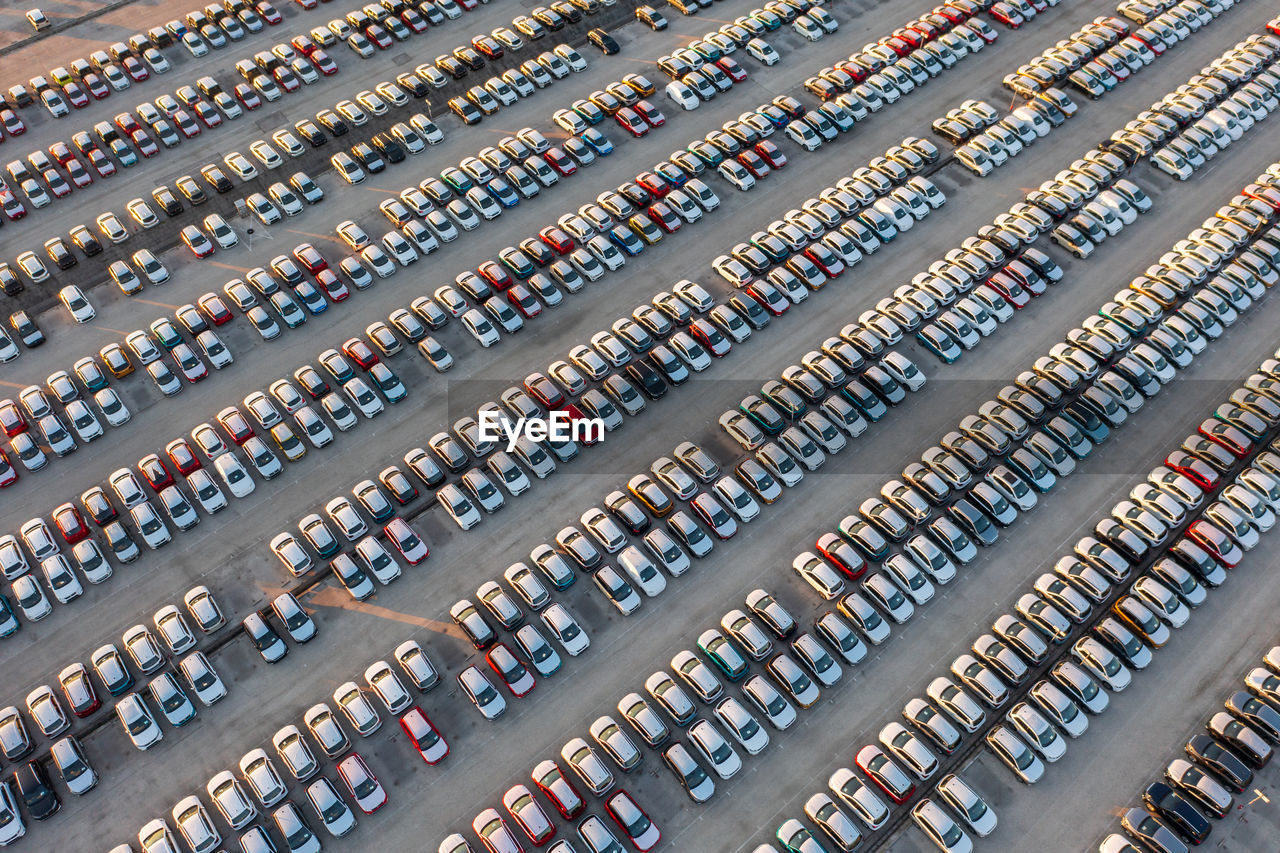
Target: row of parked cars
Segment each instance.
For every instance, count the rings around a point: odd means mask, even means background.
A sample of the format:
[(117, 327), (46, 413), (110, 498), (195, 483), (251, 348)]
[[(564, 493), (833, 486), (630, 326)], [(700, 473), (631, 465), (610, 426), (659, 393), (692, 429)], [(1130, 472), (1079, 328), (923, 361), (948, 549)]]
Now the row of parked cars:
[(1152, 106), (1153, 113), (1138, 130), (1147, 139), (1152, 165), (1178, 180), (1186, 180), (1210, 160), (1275, 110), (1278, 102), (1280, 72), (1275, 60), (1280, 53), (1280, 39), (1269, 35), (1256, 37), (1257, 41), (1236, 46), (1225, 53), (1200, 74)]
[[(992, 709), (1008, 701), (1009, 689), (1025, 681), (1030, 666), (1044, 661), (1051, 645), (1069, 640), (1073, 622), (1084, 621), (1093, 605), (1111, 599), (1111, 584), (1126, 580), (1132, 566), (1167, 539), (1168, 530), (1204, 501), (1204, 491), (1217, 485), (1183, 476), (1188, 460), (1172, 457), (1087, 537), (1036, 584), (1036, 593), (1018, 600), (1018, 616), (1003, 616), (952, 668), (953, 676)], [(1004, 725), (987, 732), (987, 743), (1024, 781), (1035, 782), (1043, 771), (1042, 761), (1057, 760), (1066, 746), (1054, 725), (1073, 738), (1088, 726), (1080, 707), (1097, 714), (1107, 705), (1097, 682), (1122, 690), (1126, 680), (1115, 680), (1117, 656), (1134, 666), (1134, 633), (1157, 647), (1167, 640), (1169, 628), (1184, 625), (1189, 608), (1204, 601), (1204, 584), (1221, 583), (1219, 543), (1230, 538), (1211, 529), (1232, 511), (1218, 502), (1207, 509), (1211, 523), (1196, 523), (1165, 559), (1118, 600), (1096, 633), (1072, 646), (1075, 661), (1062, 661), (1030, 693), (1031, 702), (1013, 706)], [(928, 491), (915, 495), (902, 481), (886, 484), (885, 496), (894, 506), (862, 507), (864, 520), (878, 520), (886, 536), (903, 537), (929, 514), (929, 501), (939, 499), (936, 487), (955, 488), (946, 479), (985, 465), (973, 452), (998, 453), (993, 430), (995, 423), (1021, 437), (1030, 425), (1045, 418), (1052, 401), (1031, 394), (1055, 389), (1021, 379), (1027, 388), (1009, 388), (943, 443), (951, 454), (937, 453), (916, 471), (903, 472), (910, 483)], [(960, 730), (977, 731), (986, 719), (982, 706), (952, 680), (940, 677), (926, 691), (946, 715), (922, 700), (912, 700), (904, 713), (920, 734), (895, 723), (881, 731), (883, 747), (865, 747), (858, 755), (857, 765), (896, 803), (913, 796), (916, 782), (932, 777), (939, 763), (934, 748), (947, 755), (960, 746)], [(1035, 491), (1050, 489), (1055, 475), (1031, 456), (1008, 456), (1008, 465), (992, 469), (984, 478), (992, 492), (982, 499), (998, 526), (1035, 505)], [(989, 809), (979, 797), (956, 809), (960, 823), (934, 805), (917, 804), (912, 817), (943, 850), (972, 849), (960, 825), (985, 836)], [(1252, 424), (1258, 438), (1280, 424), (1280, 407), (1250, 389), (1244, 389), (1190, 440), (1221, 434), (1242, 419)], [(1273, 523), (1279, 483), (1262, 467), (1245, 472), (1220, 497), (1234, 506), (1249, 506), (1260, 531)], [(1095, 439), (1103, 437), (1093, 422), (1110, 410), (1109, 426), (1123, 424), (1125, 412), (1112, 400), (1086, 395), (1057, 416), (1076, 418)], [(932, 585), (919, 571), (938, 568), (936, 561), (918, 561), (919, 537), (911, 555), (920, 567), (894, 567), (893, 576), (901, 576), (899, 610), (931, 597)], [(843, 850), (861, 837), (836, 810), (822, 803), (808, 814)], [(779, 831), (780, 842), (804, 841), (809, 831), (792, 820)], [(865, 570), (864, 556), (835, 563)], [(1053, 376), (1052, 365), (1037, 363), (1036, 375)], [(955, 575), (943, 553), (945, 580)], [(1041, 471), (1022, 472), (1029, 458)], [(1055, 359), (1071, 353), (1055, 346)], [(1253, 542), (1244, 524), (1242, 543)], [(1024, 409), (1033, 402), (1041, 417)], [(1254, 405), (1246, 411), (1236, 400)]]
[(1113, 16), (1100, 16), (1004, 77), (1001, 84), (1023, 98), (1033, 98), (1038, 93), (1067, 82), (1095, 100), (1153, 61), (1157, 57), (1140, 38), (1132, 35), (1129, 24)]
[[(275, 836), (267, 830), (272, 823), (291, 853), (316, 853), (322, 846), (314, 826), (319, 825), (330, 837), (345, 837), (358, 826), (348, 800), (368, 816), (386, 803), (386, 792), (361, 755), (353, 750), (355, 741), (347, 726), (363, 739), (382, 729), (382, 712), (395, 719), (412, 747), (429, 766), (437, 764), (449, 755), (449, 744), (415, 701), (415, 696), (431, 691), (440, 681), (439, 673), (419, 643), (409, 640), (396, 647), (393, 654), (398, 670), (386, 660), (377, 660), (363, 672), (364, 687), (351, 680), (335, 689), (332, 699), (338, 713), (323, 701), (305, 711), (301, 727), (292, 723), (281, 728), (271, 737), (271, 753), (260, 747), (247, 752), (238, 765), (239, 775), (227, 770), (214, 775), (204, 789), (214, 809), (207, 808), (197, 794), (183, 798), (170, 810), (175, 827), (191, 850), (210, 851), (221, 843), (223, 832), (239, 833), (242, 848), (252, 851), (276, 850)], [(163, 838), (173, 845), (173, 832), (163, 818), (144, 825), (138, 839), (148, 851)], [(306, 814), (289, 796), (289, 787), (294, 783), (305, 784)], [(324, 759), (334, 760), (343, 793), (321, 769)], [(212, 818), (217, 814), (228, 829), (220, 829)], [(277, 759), (287, 772), (277, 770)]]
[[(1275, 744), (1280, 743), (1280, 676), (1280, 649), (1273, 647), (1263, 658), (1263, 665), (1252, 668), (1243, 680), (1245, 690), (1234, 690), (1224, 701), (1225, 710), (1215, 713), (1205, 724), (1206, 731), (1193, 735), (1184, 746), (1185, 756), (1169, 761), (1162, 778), (1143, 787), (1141, 798), (1144, 808), (1128, 808), (1121, 817), (1122, 826), (1132, 837), (1162, 853), (1185, 850), (1206, 840), (1214, 825), (1210, 818), (1221, 819), (1235, 810), (1235, 795), (1244, 793), (1253, 783), (1254, 773), (1269, 762)], [(1100, 853), (1122, 853), (1137, 849), (1129, 838), (1113, 832), (1099, 844)]]
[[(197, 715), (188, 690), (206, 707), (226, 696), (226, 688), (203, 652), (193, 651), (198, 641), (176, 605), (167, 605), (155, 614), (155, 626), (164, 641), (162, 645), (144, 624), (126, 630), (123, 640), (128, 656), (141, 675), (155, 675), (144, 691), (129, 692), (137, 682), (116, 645), (103, 645), (90, 656), (94, 673), (110, 697), (120, 697), (116, 712), (128, 736), (137, 731), (150, 743), (162, 737), (143, 696), (147, 693), (172, 725), (184, 725)], [(45, 762), (32, 756), (34, 745), (23, 715), (12, 705), (0, 711), (0, 748), (11, 762), (21, 762), (12, 780), (0, 783), (0, 807), (5, 813), (3, 841), (8, 844), (25, 834), (25, 825), (17, 804), (20, 800), (31, 819), (44, 820), (59, 812), (62, 794), (52, 786)], [(31, 692), (26, 699), (27, 712), (40, 735), (53, 739), (48, 758), (66, 790), (74, 796), (86, 796), (101, 780), (74, 732), (70, 732), (71, 720), (56, 693), (45, 685)], [(76, 718), (90, 717), (104, 705), (86, 667), (79, 662), (64, 668), (57, 677), (66, 703)], [(186, 608), (205, 636), (219, 629), (226, 621), (210, 591), (204, 586), (191, 589), (184, 598)], [(185, 655), (172, 671), (162, 671), (171, 655), (176, 662), (179, 655)]]

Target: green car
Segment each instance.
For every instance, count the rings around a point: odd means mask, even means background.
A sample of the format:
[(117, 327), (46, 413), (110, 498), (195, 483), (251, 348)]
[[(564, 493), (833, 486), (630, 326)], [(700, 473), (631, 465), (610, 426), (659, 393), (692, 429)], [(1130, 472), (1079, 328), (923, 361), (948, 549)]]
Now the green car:
[(931, 324), (921, 329), (916, 335), (918, 342), (926, 349), (935, 355), (945, 364), (951, 364), (957, 361), (962, 355), (962, 351), (951, 335), (935, 325)]
[(748, 672), (748, 662), (718, 629), (709, 629), (699, 636), (697, 642), (698, 647), (724, 674), (730, 681), (738, 681), (745, 677)]
[(779, 433), (785, 428), (786, 424), (781, 412), (771, 403), (755, 395), (748, 395), (741, 402), (738, 408), (745, 415), (763, 431), (771, 436)]

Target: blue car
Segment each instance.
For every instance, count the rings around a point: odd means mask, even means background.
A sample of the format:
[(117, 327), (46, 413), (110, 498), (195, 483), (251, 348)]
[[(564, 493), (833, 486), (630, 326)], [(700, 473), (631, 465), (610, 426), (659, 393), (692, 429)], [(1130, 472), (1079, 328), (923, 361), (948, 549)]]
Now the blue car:
[(629, 228), (619, 225), (609, 230), (608, 235), (611, 241), (629, 256), (633, 257), (643, 252), (643, 244)]
[(946, 364), (952, 364), (961, 357), (962, 351), (951, 335), (936, 325), (931, 324), (924, 327), (917, 332), (916, 337), (920, 344)]
[(598, 130), (594, 128), (589, 128), (579, 135), (581, 139), (593, 149), (597, 155), (606, 156), (614, 151), (614, 146), (610, 139)]
[(503, 178), (494, 178), (485, 185), (486, 189), (503, 208), (514, 208), (519, 202), (519, 197), (512, 187), (510, 183)]
[(303, 281), (294, 288), (294, 294), (310, 314), (317, 315), (326, 311), (329, 306), (323, 295), (308, 281)]

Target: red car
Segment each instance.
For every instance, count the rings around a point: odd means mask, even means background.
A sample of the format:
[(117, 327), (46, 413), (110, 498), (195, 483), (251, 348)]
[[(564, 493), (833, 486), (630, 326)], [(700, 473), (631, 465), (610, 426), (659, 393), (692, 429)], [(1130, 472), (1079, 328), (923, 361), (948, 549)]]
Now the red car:
[(834, 533), (827, 533), (818, 539), (816, 545), (818, 551), (839, 570), (851, 579), (856, 580), (862, 576), (867, 570), (867, 564), (863, 558), (846, 540)]
[(856, 755), (855, 762), (868, 778), (897, 804), (905, 803), (915, 792), (915, 785), (905, 772), (900, 768), (879, 748), (873, 745), (863, 746)]
[(4, 450), (0, 447), (0, 488), (7, 487), (17, 481), (18, 477), (17, 471), (10, 462), (7, 455)]
[(248, 84), (240, 83), (235, 86), (234, 91), (235, 96), (247, 110), (253, 110), (261, 107), (262, 103), (260, 97)]
[(16, 136), (25, 132), (26, 128), (24, 122), (11, 109), (3, 108), (0, 111), (0, 124), (3, 124), (4, 131), (11, 136)]
[(1215, 418), (1210, 418), (1201, 422), (1197, 430), (1201, 435), (1224, 448), (1234, 456), (1240, 458), (1247, 456), (1253, 450), (1253, 443), (1245, 433), (1236, 427)]
[(747, 79), (748, 75), (747, 71), (735, 60), (729, 56), (725, 56), (713, 63), (722, 70), (730, 79), (735, 84), (743, 82)]
[(272, 74), (273, 77), (279, 85), (287, 94), (297, 90), (301, 87), (301, 83), (291, 70), (283, 66), (275, 68)]
[(1258, 200), (1269, 206), (1275, 211), (1280, 212), (1280, 191), (1273, 187), (1253, 183), (1246, 186), (1241, 192), (1248, 197)]
[(439, 764), (449, 753), (449, 745), (420, 708), (414, 707), (401, 716), (400, 725), (414, 747), (429, 765)]
[(525, 665), (517, 658), (504, 643), (498, 642), (486, 654), (486, 661), (515, 697), (525, 697), (536, 685), (536, 680)]
[(12, 400), (4, 400), (0, 405), (0, 426), (7, 437), (13, 437), (27, 431), (29, 427), (22, 412)]
[(277, 9), (270, 3), (265, 0), (259, 0), (255, 7), (259, 15), (270, 25), (276, 25), (282, 22), (283, 18)]
[(688, 332), (715, 357), (724, 357), (730, 352), (731, 345), (721, 332), (707, 321), (701, 318), (697, 318), (690, 323)]
[(748, 150), (740, 153), (736, 158), (741, 165), (745, 167), (752, 176), (758, 179), (767, 176), (772, 170), (768, 163), (753, 150)]
[(127, 135), (131, 135), (135, 132), (141, 130), (141, 126), (135, 117), (130, 113), (125, 112), (118, 114), (113, 118), (114, 122), (121, 131)]
[(120, 61), (125, 71), (134, 82), (141, 82), (149, 79), (150, 73), (144, 64), (136, 58), (131, 56), (126, 56)]
[(661, 836), (658, 828), (627, 792), (620, 790), (611, 795), (605, 802), (605, 810), (629, 840), (634, 848), (642, 853), (651, 850), (659, 843)]
[(101, 151), (95, 148), (86, 153), (86, 157), (101, 177), (106, 177), (114, 174), (117, 170), (115, 164)]
[(323, 288), (327, 296), (336, 303), (348, 298), (350, 292), (348, 288), (331, 269), (324, 269), (316, 274), (317, 283)]
[(786, 166), (789, 161), (785, 154), (773, 143), (767, 140), (762, 140), (754, 145), (754, 151), (773, 169), (780, 169)]
[(1220, 528), (1208, 521), (1201, 520), (1192, 524), (1186, 531), (1189, 538), (1207, 552), (1219, 563), (1227, 568), (1234, 568), (1243, 557), (1243, 553), (1237, 544)]
[(539, 847), (547, 843), (556, 833), (556, 829), (540, 805), (534, 798), (531, 791), (524, 784), (517, 784), (508, 789), (503, 796), (503, 806), (534, 845)]
[(758, 303), (773, 316), (780, 316), (788, 310), (791, 303), (772, 285), (765, 282), (756, 281), (747, 285), (744, 289), (748, 296)]
[(215, 326), (223, 325), (232, 319), (233, 315), (219, 296), (209, 293), (199, 298), (197, 305), (201, 313)]
[(1205, 462), (1182, 450), (1176, 450), (1166, 457), (1164, 464), (1173, 470), (1187, 477), (1203, 490), (1211, 490), (1215, 488), (1219, 480), (1218, 474)]
[(844, 262), (830, 249), (824, 244), (818, 243), (810, 246), (804, 250), (803, 255), (819, 268), (827, 277), (834, 278), (840, 276), (846, 269)]
[(544, 760), (534, 767), (531, 775), (532, 780), (565, 820), (573, 819), (585, 810), (586, 804), (583, 798), (571, 781), (553, 760)]
[(543, 373), (533, 373), (525, 378), (523, 385), (526, 391), (538, 402), (550, 411), (559, 409), (565, 405), (566, 399), (563, 393)]
[(315, 275), (324, 270), (328, 269), (328, 263), (316, 248), (311, 243), (303, 243), (294, 248), (292, 255), (310, 274)]
[(495, 39), (490, 36), (484, 35), (478, 35), (471, 40), (472, 47), (479, 52), (490, 59), (498, 59), (504, 56), (504, 51), (501, 45)]
[(634, 109), (651, 127), (655, 128), (663, 126), (666, 120), (662, 112), (647, 99), (644, 99), (635, 104)]
[(870, 71), (863, 66), (848, 60), (844, 60), (835, 64), (835, 68), (842, 71), (851, 77), (855, 84), (864, 82), (870, 75)]
[[(587, 425), (591, 428), (583, 431), (579, 439), (583, 445), (589, 447), (593, 446), (599, 442), (603, 436), (598, 427), (598, 426)], [(570, 416), (571, 423), (576, 424), (581, 421), (587, 421), (585, 414), (575, 405), (570, 402), (561, 409)]]
[(201, 468), (202, 464), (196, 456), (192, 448), (186, 439), (177, 439), (166, 446), (166, 453), (180, 474), (186, 476)]
[(138, 469), (154, 491), (158, 492), (174, 483), (173, 475), (164, 464), (157, 454), (149, 454), (141, 459), (138, 464)]
[(236, 445), (242, 445), (250, 437), (254, 436), (254, 431), (242, 413), (236, 407), (232, 406), (219, 412), (215, 417)]
[(1020, 309), (1029, 304), (1031, 297), (1012, 276), (1002, 269), (993, 274), (984, 285), (997, 293), (1012, 305), (1016, 309)]
[(386, 31), (380, 26), (376, 24), (371, 24), (365, 28), (365, 34), (370, 41), (380, 49), (384, 50), (390, 48), (392, 40)]
[(527, 287), (522, 284), (517, 284), (507, 289), (507, 300), (525, 319), (531, 319), (538, 316), (542, 311), (542, 305)]
[(917, 49), (925, 44), (926, 39), (924, 34), (909, 27), (896, 29), (892, 32), (890, 38), (895, 38), (900, 39), (910, 45), (912, 50)]
[(78, 161), (71, 161), (66, 167), (69, 177), (73, 185), (77, 188), (83, 188), (91, 184), (93, 180), (92, 177)]
[(496, 261), (488, 260), (480, 264), (477, 269), (478, 273), (490, 286), (499, 291), (504, 291), (510, 288), (514, 282), (506, 268)]
[(363, 369), (367, 370), (379, 362), (379, 358), (369, 345), (359, 338), (351, 338), (342, 345), (342, 352), (352, 359)]
[(1015, 8), (1001, 0), (992, 5), (987, 11), (995, 20), (1006, 25), (1011, 29), (1018, 29), (1025, 21), (1022, 15)]
[(561, 176), (570, 176), (577, 172), (578, 166), (562, 149), (557, 146), (553, 146), (542, 155), (545, 161)]
[(139, 130), (130, 135), (131, 140), (143, 156), (149, 158), (158, 153), (159, 149), (155, 143), (143, 130)]
[(210, 129), (218, 127), (222, 123), (223, 119), (220, 113), (209, 104), (199, 100), (190, 107), (196, 115), (205, 126)]
[(633, 109), (629, 107), (624, 107), (617, 112), (614, 117), (618, 124), (626, 130), (634, 137), (639, 138), (645, 136), (651, 128), (647, 122)]
[(174, 123), (185, 138), (190, 139), (200, 135), (202, 130), (199, 124), (197, 124), (185, 110), (177, 110), (172, 117)]
[(335, 62), (331, 59), (327, 53), (321, 49), (317, 48), (309, 57), (312, 62), (324, 76), (331, 76), (337, 73), (339, 69)]
[(576, 246), (575, 240), (559, 227), (550, 226), (538, 231), (538, 238), (562, 256), (572, 251)]
[(90, 532), (79, 511), (72, 503), (68, 502), (56, 508), (52, 515), (53, 520), (63, 538), (68, 544), (73, 545), (87, 538)]
[(79, 718), (88, 717), (101, 707), (101, 702), (89, 678), (86, 668), (81, 664), (74, 664), (62, 673), (59, 677), (60, 686), (74, 714)]
[(652, 172), (643, 172), (636, 176), (636, 183), (655, 198), (660, 199), (666, 196), (673, 188), (671, 184), (664, 178)]
[(649, 216), (664, 232), (669, 234), (679, 230), (682, 226), (683, 222), (666, 203), (658, 201), (650, 205), (647, 210)]
[(878, 43), (892, 50), (897, 56), (902, 57), (910, 53), (915, 49), (909, 40), (896, 36), (890, 36), (881, 39)]
[(304, 35), (294, 36), (290, 43), (298, 52), (305, 56), (309, 56), (319, 47), (308, 36)]

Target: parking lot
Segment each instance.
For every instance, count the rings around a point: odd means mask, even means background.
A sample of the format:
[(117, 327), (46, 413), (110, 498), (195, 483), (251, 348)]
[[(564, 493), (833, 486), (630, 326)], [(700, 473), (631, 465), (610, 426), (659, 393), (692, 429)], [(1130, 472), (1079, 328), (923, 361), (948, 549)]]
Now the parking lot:
[[(1127, 175), (1151, 197), (1153, 209), (1081, 261), (1042, 236), (1036, 244), (1062, 266), (1064, 277), (954, 364), (945, 365), (908, 334), (897, 347), (928, 375), (928, 384), (793, 488), (629, 617), (617, 612), (584, 571), (568, 590), (551, 590), (590, 634), (590, 647), (523, 698), (507, 697), (506, 715), (486, 722), (454, 680), (469, 664), (490, 670), (448, 612), (543, 543), (684, 440), (697, 443), (728, 471), (748, 456), (717, 424), (721, 415), (850, 322), (1250, 33), (1261, 32), (1274, 10), (1243, 1), (1097, 102), (1073, 93), (1077, 115), (983, 179), (948, 158), (951, 146), (929, 131), (931, 122), (967, 98), (983, 98), (1003, 112), (1016, 103), (1000, 78), (1115, 4), (1086, 0), (1053, 6), (1015, 31), (994, 23), (999, 39), (812, 153), (775, 134), (790, 163), (742, 193), (709, 169), (702, 177), (722, 203), (484, 350), (453, 320), (434, 334), (457, 361), (440, 374), (410, 346), (385, 360), (407, 387), (408, 398), (308, 454), (169, 543), (129, 564), (0, 644), (7, 704), (24, 708), (26, 694), (103, 646), (201, 583), (211, 588), (229, 624), (200, 641), (230, 693), (145, 753), (133, 748), (109, 707), (70, 723), (102, 783), (82, 798), (55, 779), (62, 812), (28, 826), (19, 848), (85, 850), (139, 843), (137, 831), (190, 793), (202, 798), (229, 851), (237, 838), (204, 793), (208, 780), (269, 740), (347, 682), (408, 639), (419, 641), (442, 676), (439, 686), (414, 698), (452, 747), (440, 766), (424, 764), (384, 706), (381, 731), (352, 741), (387, 791), (389, 803), (343, 839), (325, 834), (305, 804), (304, 782), (289, 791), (329, 850), (431, 850), (458, 831), (480, 850), (470, 822), (547, 757), (560, 761), (560, 748), (632, 692), (758, 587), (771, 591), (806, 627), (831, 607), (789, 568), (792, 560), (1023, 370), (1274, 162), (1268, 124), (1253, 130), (1182, 184), (1140, 162)], [(0, 368), (1, 397), (18, 392), (279, 256), (308, 241), (333, 261), (349, 252), (333, 226), (352, 218), (376, 238), (388, 228), (378, 203), (527, 126), (561, 142), (551, 113), (633, 71), (652, 79), (666, 124), (635, 140), (610, 120), (600, 126), (616, 150), (416, 262), (265, 342), (241, 313), (217, 331), (236, 361), (168, 398), (141, 371), (110, 383), (133, 414), (128, 423), (31, 473), (0, 492), (0, 533), (12, 533), (205, 422), (400, 309), (743, 113), (786, 93), (815, 108), (804, 79), (931, 9), (931, 3), (843, 0), (825, 5), (840, 29), (811, 44), (787, 26), (766, 36), (783, 58), (772, 68), (736, 53), (749, 79), (687, 113), (666, 97), (656, 59), (751, 10), (746, 0), (722, 0), (689, 18), (664, 5), (670, 28), (656, 33), (633, 21), (612, 31), (623, 49), (612, 57), (579, 43), (589, 66), (469, 127), (433, 103), (444, 141), (352, 186), (324, 167), (311, 170), (326, 198), (274, 226), (227, 216), (242, 242), (201, 261), (176, 243), (176, 228), (204, 217), (203, 207), (131, 237), (120, 249), (154, 248), (172, 278), (126, 298), (93, 257), (8, 301), (31, 308), (48, 342)], [(947, 203), (660, 399), (464, 533), (424, 488), (401, 512), (431, 548), (431, 556), (365, 601), (354, 601), (326, 569), (291, 578), (267, 543), (324, 505), (456, 423), (683, 278), (701, 283), (721, 304), (734, 294), (711, 260), (910, 135), (930, 139), (945, 159), (930, 176)], [(1268, 294), (1066, 478), (903, 625), (771, 742), (703, 806), (691, 802), (653, 748), (638, 771), (614, 774), (662, 831), (661, 850), (752, 851), (790, 817), (806, 821), (803, 804), (915, 696), (1088, 531), (1279, 346), (1275, 302)], [(1093, 849), (1228, 692), (1275, 642), (1275, 551), (1266, 538), (1202, 608), (1036, 786), (1023, 785), (987, 750), (960, 772), (996, 810), (1000, 823), (983, 850)], [(166, 183), (451, 49), (533, 7), (496, 0), (365, 60), (340, 42), (329, 49), (342, 71), (3, 226), (3, 261)], [(234, 78), (233, 62), (346, 12), (335, 2), (305, 12), (290, 1), (281, 24), (196, 60), (169, 46), (174, 69), (55, 122), (35, 104), (20, 111), (30, 128), (0, 149), (14, 159), (205, 74)], [(182, 3), (132, 4), (2, 55), (3, 87), (187, 11)], [(239, 630), (241, 618), (296, 589), (319, 634), (268, 665)], [(1223, 849), (1262, 850), (1277, 819), (1275, 768), (1265, 769), (1210, 838)], [(928, 850), (932, 844), (899, 807), (890, 828), (859, 849)], [(79, 326), (56, 300), (57, 288), (74, 283), (83, 287), (98, 316)], [(571, 826), (542, 801), (562, 837), (585, 849)], [(46, 763), (50, 742), (28, 722), (38, 758)], [(587, 795), (589, 813), (604, 816), (602, 798)], [(321, 761), (324, 775), (338, 784), (334, 761)], [(263, 808), (257, 822), (281, 841)], [(554, 35), (522, 53), (551, 49)]]

